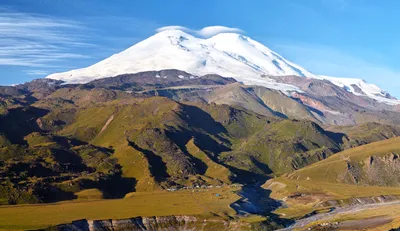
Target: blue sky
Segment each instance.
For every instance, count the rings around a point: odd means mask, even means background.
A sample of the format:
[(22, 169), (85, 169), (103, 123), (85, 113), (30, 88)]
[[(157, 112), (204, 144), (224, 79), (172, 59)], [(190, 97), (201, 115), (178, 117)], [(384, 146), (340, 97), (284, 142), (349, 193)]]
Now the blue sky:
[(125, 49), (155, 33), (156, 29), (164, 26), (177, 25), (196, 30), (209, 26), (219, 25), (229, 27), (240, 28), (244, 34), (264, 44), (290, 60), (317, 74), (321, 74), (342, 77), (358, 77), (380, 86), (395, 96), (400, 97), (400, 42), (400, 31), (398, 27), (400, 23), (400, 1), (394, 0), (377, 1), (371, 0), (264, 0), (257, 1), (229, 0), (204, 0), (200, 1), (170, 0), (138, 1), (124, 0), (0, 0), (0, 84), (5, 85), (20, 83), (36, 78), (44, 77), (48, 74), (87, 66)]

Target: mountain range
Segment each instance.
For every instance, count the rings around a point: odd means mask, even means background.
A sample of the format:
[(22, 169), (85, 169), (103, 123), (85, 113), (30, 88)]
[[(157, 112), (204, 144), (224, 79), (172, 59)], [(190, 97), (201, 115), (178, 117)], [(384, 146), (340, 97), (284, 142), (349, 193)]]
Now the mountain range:
[[(332, 213), (341, 206), (370, 200), (367, 196), (380, 196), (371, 200), (380, 202), (398, 198), (399, 168), (400, 105), (398, 100), (378, 87), (360, 79), (338, 78), (313, 74), (246, 36), (230, 33), (217, 35), (207, 39), (198, 38), (178, 30), (167, 30), (159, 33), (122, 52), (89, 67), (51, 75), (45, 78), (13, 86), (0, 86), (0, 206), (0, 213), (10, 225), (0, 224), (0, 229), (13, 227), (16, 218), (23, 229), (44, 228), (65, 223), (49, 230), (85, 230), (90, 222), (90, 230), (126, 230), (137, 226), (139, 231), (152, 227), (190, 227), (179, 217), (153, 217), (160, 216), (198, 214), (200, 218), (183, 216), (204, 230), (215, 230), (217, 220), (224, 230), (241, 229), (228, 227), (237, 221), (248, 230), (273, 230), (287, 226), (293, 219), (308, 218), (320, 213)], [(49, 207), (62, 211), (54, 219), (49, 217), (48, 207), (40, 205), (12, 205), (57, 202)], [(40, 213), (40, 223), (34, 219), (20, 219), (23, 213), (33, 216)], [(133, 217), (132, 213), (138, 216), (153, 216), (117, 221), (111, 219)], [(72, 221), (90, 216), (102, 221)], [(143, 202), (141, 209), (134, 207)], [(271, 214), (277, 207), (279, 212)]]
[[(142, 192), (155, 191), (173, 187), (183, 187), (201, 185), (222, 185), (234, 182), (247, 182), (272, 175), (281, 175), (322, 160), (342, 150), (400, 135), (400, 128), (393, 124), (386, 125), (375, 122), (372, 115), (368, 122), (346, 127), (321, 123), (311, 110), (300, 102), (278, 91), (258, 86), (248, 86), (237, 82), (232, 78), (226, 78), (216, 75), (197, 76), (176, 70), (146, 72), (101, 79), (84, 84), (66, 84), (59, 80), (41, 79), (12, 87), (0, 87), (0, 179), (4, 182), (0, 186), (0, 203), (11, 204), (58, 201), (77, 198), (88, 190), (99, 190), (95, 193), (103, 198), (120, 198), (133, 191)], [(156, 75), (167, 76), (167, 78), (149, 78)]]

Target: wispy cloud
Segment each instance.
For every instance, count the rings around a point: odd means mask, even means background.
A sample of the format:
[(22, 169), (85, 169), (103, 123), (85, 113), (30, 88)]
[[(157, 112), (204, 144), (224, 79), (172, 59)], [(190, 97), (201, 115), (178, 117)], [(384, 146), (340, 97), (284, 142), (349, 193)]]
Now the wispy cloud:
[[(400, 84), (398, 80), (400, 77), (400, 69), (395, 69), (376, 62), (350, 54), (348, 52), (340, 50), (327, 46), (321, 45), (299, 44), (284, 44), (276, 45), (275, 49), (286, 57), (308, 69), (316, 74), (328, 75), (332, 76), (341, 77), (362, 78), (369, 82), (374, 83), (394, 94), (396, 94)], [(370, 53), (368, 56), (376, 58), (382, 57), (382, 55)]]
[[(56, 19), (37, 14), (31, 14), (16, 12), (12, 12), (4, 8), (0, 8), (0, 65), (15, 66), (20, 66), (30, 68), (39, 68), (60, 67), (61, 63), (67, 60), (89, 58), (88, 56), (73, 52), (78, 48), (94, 46), (87, 42), (86, 32), (88, 29), (83, 25), (76, 21)], [(45, 72), (35, 71), (27, 71), (28, 74), (33, 74), (38, 75)]]
[(229, 32), (236, 33), (243, 33), (244, 31), (238, 28), (234, 28), (222, 26), (210, 26), (197, 30), (181, 26), (166, 26), (164, 27), (159, 28), (155, 31), (159, 32), (167, 30), (174, 30), (172, 29), (180, 30), (193, 34), (203, 37), (207, 38), (220, 33), (225, 33)]

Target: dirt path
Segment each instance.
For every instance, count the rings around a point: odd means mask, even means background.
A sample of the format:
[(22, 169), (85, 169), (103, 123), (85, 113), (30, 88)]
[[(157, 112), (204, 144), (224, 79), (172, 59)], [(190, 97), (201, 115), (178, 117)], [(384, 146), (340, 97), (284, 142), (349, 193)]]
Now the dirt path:
[(102, 133), (108, 126), (113, 120), (114, 119), (114, 115), (112, 115), (107, 121), (106, 123), (102, 128), (99, 134), (98, 135), (102, 134)]
[[(377, 208), (392, 205), (400, 205), (400, 201), (394, 201), (392, 202), (381, 203), (375, 204), (357, 205), (340, 208), (338, 208), (328, 213), (318, 214), (303, 219), (297, 220), (294, 224), (289, 227), (284, 229), (280, 229), (280, 231), (287, 231), (304, 228), (311, 223), (318, 221), (324, 221), (329, 222), (334, 216), (343, 214), (360, 212), (365, 210)], [(381, 217), (376, 220), (370, 221), (376, 224), (384, 224), (390, 222), (389, 218), (385, 217)], [(361, 219), (361, 223), (356, 221), (350, 222), (344, 222), (343, 225), (355, 227), (357, 225), (366, 224), (369, 222), (362, 222)], [(370, 219), (366, 219), (365, 221)]]

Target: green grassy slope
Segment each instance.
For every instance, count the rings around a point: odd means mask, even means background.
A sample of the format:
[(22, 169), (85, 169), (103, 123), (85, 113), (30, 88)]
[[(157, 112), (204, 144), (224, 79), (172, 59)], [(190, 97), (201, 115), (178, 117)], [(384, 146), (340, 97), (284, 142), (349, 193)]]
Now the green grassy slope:
[[(277, 122), (263, 125), (262, 128), (245, 139), (239, 140), (234, 144), (234, 151), (230, 152), (225, 152), (222, 156), (231, 164), (239, 168), (246, 169), (257, 172), (272, 173), (279, 175), (305, 166), (325, 158), (331, 155), (339, 150), (339, 146), (319, 126), (311, 122), (301, 121), (284, 120)], [(231, 159), (232, 156), (237, 158)]]
[[(380, 164), (379, 159), (383, 157), (382, 161), (386, 161), (387, 165), (386, 168), (389, 169), (391, 165), (397, 166), (397, 156), (400, 151), (400, 137), (386, 140), (369, 144), (344, 151), (319, 162), (304, 168), (289, 175), (289, 178), (296, 179), (308, 179), (314, 181), (335, 182), (362, 183), (364, 182), (358, 182), (363, 179), (367, 180), (370, 177), (382, 178), (387, 181), (390, 181), (391, 177), (387, 173), (383, 171), (373, 176), (369, 176), (368, 170), (371, 170), (375, 163)], [(359, 163), (361, 169), (357, 174), (356, 178), (351, 181), (347, 178), (352, 176), (345, 176), (348, 174), (352, 174), (352, 168)]]
[(400, 127), (396, 125), (390, 125), (392, 126), (376, 123), (366, 123), (354, 126), (333, 126), (327, 127), (327, 131), (328, 130), (338, 133), (342, 133), (346, 135), (343, 139), (343, 143), (342, 145), (344, 149), (351, 148), (370, 143), (387, 139), (396, 137), (400, 135)]

